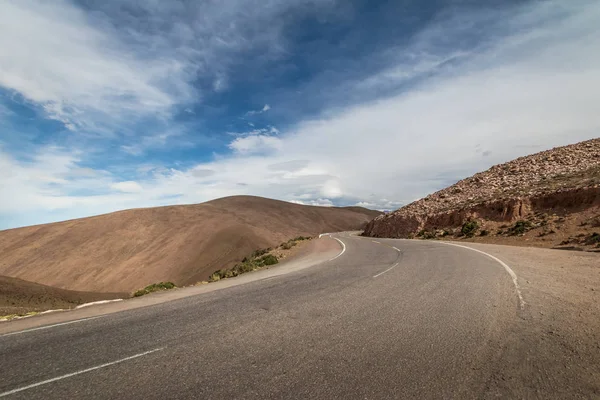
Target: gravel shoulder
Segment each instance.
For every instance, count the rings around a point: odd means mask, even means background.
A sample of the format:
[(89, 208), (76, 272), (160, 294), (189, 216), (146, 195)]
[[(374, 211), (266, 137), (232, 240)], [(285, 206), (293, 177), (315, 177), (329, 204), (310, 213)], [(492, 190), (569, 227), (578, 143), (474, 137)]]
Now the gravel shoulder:
[[(462, 242), (459, 244), (484, 251), (499, 258), (508, 264), (517, 275), (526, 306), (500, 350), (502, 354), (497, 370), (488, 384), (489, 398), (499, 393), (510, 393), (513, 387), (530, 387), (529, 398), (538, 398), (536, 392), (554, 393), (557, 398), (600, 398), (600, 254), (579, 252), (470, 243)], [(515, 392), (515, 396), (524, 394)]]

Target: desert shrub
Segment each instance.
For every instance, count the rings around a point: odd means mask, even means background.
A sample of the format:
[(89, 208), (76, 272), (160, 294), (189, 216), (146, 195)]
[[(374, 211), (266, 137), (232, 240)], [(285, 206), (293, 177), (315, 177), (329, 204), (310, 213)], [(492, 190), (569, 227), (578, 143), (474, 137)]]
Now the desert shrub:
[(282, 243), (280, 246), (282, 249), (287, 250), (291, 249), (291, 248), (297, 244), (297, 242), (293, 240), (290, 240), (290, 241)]
[(223, 279), (232, 278), (257, 269), (264, 266), (273, 265), (278, 263), (277, 257), (271, 254), (266, 254), (261, 251), (256, 251), (252, 254), (261, 254), (263, 257), (254, 257), (250, 259), (246, 256), (242, 262), (237, 264), (229, 269), (221, 269), (214, 272), (209, 278), (209, 282), (215, 282)]
[(261, 256), (271, 251), (271, 248), (267, 248), (265, 249), (260, 249), (253, 252), (250, 256), (250, 258), (256, 258)]
[(148, 286), (133, 293), (133, 297), (139, 297), (153, 292), (172, 289), (176, 287), (175, 283), (169, 282), (160, 282)]
[(462, 225), (461, 232), (464, 236), (469, 237), (473, 237), (476, 232), (479, 226), (476, 220), (470, 220), (468, 221), (467, 221)]
[(586, 239), (587, 244), (593, 244), (600, 243), (600, 233), (594, 232)]
[(489, 231), (487, 230), (481, 230), (480, 232), (480, 236), (487, 236), (489, 235)]
[(520, 220), (515, 223), (509, 230), (510, 234), (513, 235), (519, 235), (523, 234), (532, 228), (533, 224), (529, 221), (524, 220)]
[(220, 274), (216, 272), (212, 273), (214, 274), (211, 274), (208, 281), (211, 282), (215, 282), (220, 280), (221, 278)]
[(278, 263), (278, 261), (277, 257), (271, 254), (269, 254), (261, 258), (262, 263), (265, 265), (273, 265)]
[(436, 236), (435, 232), (425, 231), (423, 238), (427, 240), (432, 239), (434, 239)]
[(312, 238), (308, 236), (304, 237), (306, 236), (299, 236), (291, 240), (298, 242), (297, 241), (311, 240), (310, 239)]
[(233, 269), (229, 269), (225, 271), (224, 278), (231, 278), (236, 276), (239, 274)]

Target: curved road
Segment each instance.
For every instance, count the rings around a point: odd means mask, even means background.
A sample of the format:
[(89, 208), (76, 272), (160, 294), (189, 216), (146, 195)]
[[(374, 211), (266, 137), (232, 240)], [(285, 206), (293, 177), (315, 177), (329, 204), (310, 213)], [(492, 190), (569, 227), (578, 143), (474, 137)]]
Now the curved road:
[(512, 278), (498, 262), (476, 251), (434, 242), (373, 239), (338, 234), (346, 249), (342, 256), (310, 268), (271, 278), (134, 310), (125, 311), (89, 320), (0, 337), (0, 396), (13, 399), (212, 398), (327, 398), (354, 399), (447, 398), (490, 398), (518, 396), (521, 391), (507, 392), (508, 385), (496, 386), (500, 367), (507, 362), (501, 350), (508, 334), (520, 318), (519, 298)]

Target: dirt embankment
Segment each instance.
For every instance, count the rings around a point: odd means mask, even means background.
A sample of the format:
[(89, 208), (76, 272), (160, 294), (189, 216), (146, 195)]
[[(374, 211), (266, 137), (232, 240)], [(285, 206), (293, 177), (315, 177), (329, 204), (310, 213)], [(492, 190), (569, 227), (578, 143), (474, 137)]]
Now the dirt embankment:
[[(600, 249), (600, 184), (600, 138), (589, 141), (554, 149), (499, 165), (408, 205), (390, 214), (377, 217), (367, 225), (364, 232), (365, 236), (405, 238), (418, 237), (429, 238), (465, 238), (482, 242), (551, 247), (565, 247), (592, 250)], [(472, 223), (473, 230), (464, 229), (466, 223)]]
[(5, 316), (14, 314), (19, 315), (29, 312), (36, 312), (54, 309), (69, 309), (81, 304), (103, 300), (108, 300), (129, 297), (129, 293), (101, 293), (83, 292), (66, 290), (38, 284), (15, 278), (0, 276), (0, 316)]
[(171, 281), (180, 286), (207, 280), (211, 273), (222, 268), (229, 268), (256, 249), (272, 247), (297, 236), (313, 236), (326, 232), (361, 229), (380, 212), (357, 208), (330, 208), (306, 206), (251, 196), (235, 196), (195, 205), (173, 206), (131, 210), (57, 223), (0, 231), (0, 274), (65, 289), (98, 292), (129, 292), (156, 282)]

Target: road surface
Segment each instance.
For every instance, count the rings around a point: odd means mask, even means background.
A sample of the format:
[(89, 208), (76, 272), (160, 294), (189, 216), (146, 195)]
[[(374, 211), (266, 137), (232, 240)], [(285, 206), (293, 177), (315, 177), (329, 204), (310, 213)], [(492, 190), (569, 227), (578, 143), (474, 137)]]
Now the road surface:
[(480, 252), (436, 242), (373, 239), (337, 234), (345, 250), (334, 259), (306, 269), (146, 307), (0, 336), (0, 397), (14, 399), (95, 399), (140, 398), (148, 399), (297, 398), (384, 399), (423, 398), (551, 398), (566, 393), (574, 399), (600, 396), (598, 382), (560, 380), (562, 376), (544, 376), (545, 366), (537, 366), (541, 380), (534, 382), (516, 379), (506, 382), (504, 369), (532, 363), (527, 355), (514, 350), (513, 342), (521, 340), (520, 346), (531, 349), (538, 339), (519, 334), (520, 324), (528, 318), (527, 295), (522, 305), (514, 278), (500, 262)]

